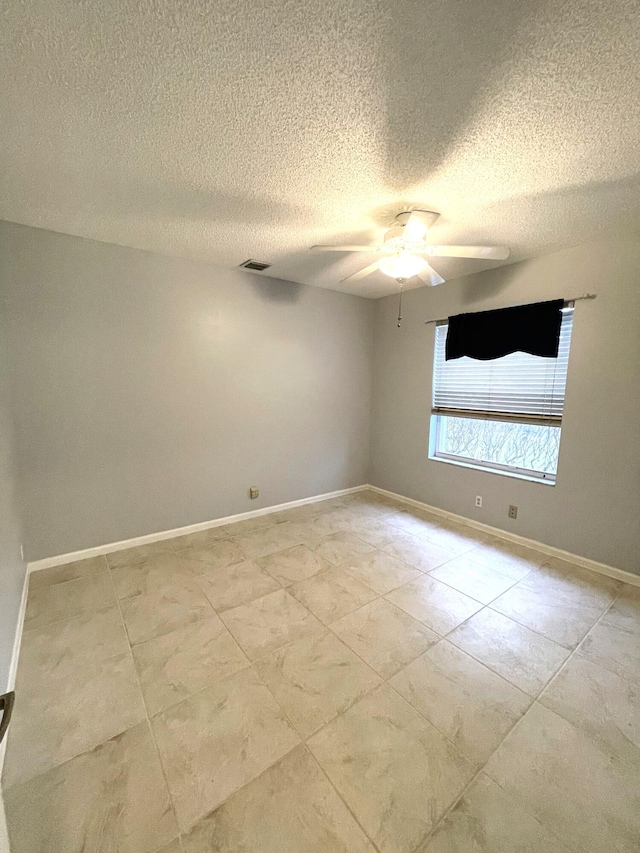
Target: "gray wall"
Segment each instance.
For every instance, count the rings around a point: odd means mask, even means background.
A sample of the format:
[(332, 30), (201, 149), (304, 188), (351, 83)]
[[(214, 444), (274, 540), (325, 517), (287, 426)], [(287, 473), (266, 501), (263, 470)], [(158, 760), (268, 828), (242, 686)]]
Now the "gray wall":
[[(360, 298), (16, 225), (0, 224), (0, 280), (6, 291), (7, 319), (14, 382), (18, 464), (21, 482), (27, 556), (32, 560), (362, 484), (368, 475), (373, 303)], [(248, 500), (251, 485), (260, 486), (260, 499)]]
[[(621, 568), (640, 573), (640, 240), (636, 234), (609, 239), (449, 282), (443, 286), (410, 291), (404, 299), (402, 329), (396, 329), (397, 298), (391, 297), (378, 301), (375, 336), (371, 479), (373, 484), (467, 517)], [(588, 291), (598, 293), (597, 300), (577, 302), (575, 317), (556, 487), (468, 469), (428, 460), (428, 453), (434, 326), (424, 324), (425, 318), (444, 317), (467, 310), (482, 310), (525, 302), (578, 295)], [(518, 519), (512, 522), (507, 516), (508, 504), (518, 505)], [(474, 508), (475, 495), (483, 495), (483, 509)]]
[(18, 504), (15, 471), (14, 442), (14, 433), (12, 420), (10, 387), (2, 301), (0, 299), (0, 694), (6, 691), (25, 574), (25, 567), (20, 556), (20, 545), (22, 541), (21, 527), (18, 515)]

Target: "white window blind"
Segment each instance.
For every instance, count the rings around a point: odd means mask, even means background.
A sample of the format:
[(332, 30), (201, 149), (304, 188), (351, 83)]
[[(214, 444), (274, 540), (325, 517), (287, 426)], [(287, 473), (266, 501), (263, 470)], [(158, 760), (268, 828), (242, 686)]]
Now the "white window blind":
[(523, 421), (558, 425), (562, 419), (573, 316), (573, 308), (563, 312), (558, 358), (546, 358), (519, 352), (509, 354), (498, 359), (482, 361), (464, 357), (449, 361), (445, 361), (445, 341), (448, 327), (446, 323), (436, 326), (436, 335), (433, 392), (433, 413), (461, 417), (487, 418), (497, 420)]

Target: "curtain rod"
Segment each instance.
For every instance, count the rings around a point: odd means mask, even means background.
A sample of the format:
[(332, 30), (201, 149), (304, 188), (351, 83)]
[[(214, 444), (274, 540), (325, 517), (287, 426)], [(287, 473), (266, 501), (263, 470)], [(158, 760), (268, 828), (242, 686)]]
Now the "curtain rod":
[[(585, 293), (585, 294), (564, 301), (565, 307), (572, 307), (575, 302), (583, 300), (591, 300), (596, 298), (597, 294), (593, 293)], [(440, 318), (425, 320), (425, 324), (441, 323), (445, 322), (450, 318), (446, 317), (444, 318)], [(516, 306), (504, 306), (507, 307), (521, 307), (528, 304), (533, 304), (531, 303), (522, 303)], [(501, 309), (487, 309), (490, 310), (503, 310)], [(475, 312), (468, 312), (471, 313), (482, 313), (477, 311)]]

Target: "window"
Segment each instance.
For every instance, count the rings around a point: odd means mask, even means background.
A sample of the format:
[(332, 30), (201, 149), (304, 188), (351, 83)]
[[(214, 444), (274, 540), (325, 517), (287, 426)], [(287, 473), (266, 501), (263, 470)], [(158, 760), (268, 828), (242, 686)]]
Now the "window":
[(431, 440), (431, 458), (554, 482), (556, 477), (573, 315), (573, 307), (563, 311), (558, 359), (546, 358), (518, 352), (491, 361), (481, 361), (465, 357), (450, 361), (445, 360), (446, 323), (437, 325), (435, 343)]

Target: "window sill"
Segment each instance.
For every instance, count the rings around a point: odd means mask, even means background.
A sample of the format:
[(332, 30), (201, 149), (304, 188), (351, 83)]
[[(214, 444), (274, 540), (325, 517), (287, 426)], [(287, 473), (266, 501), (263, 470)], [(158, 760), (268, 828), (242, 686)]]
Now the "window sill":
[(429, 455), (429, 461), (448, 464), (481, 472), (491, 474), (513, 478), (544, 485), (550, 487), (556, 486), (556, 481), (510, 471), (508, 471), (472, 463), (468, 463), (456, 460), (433, 455)]

